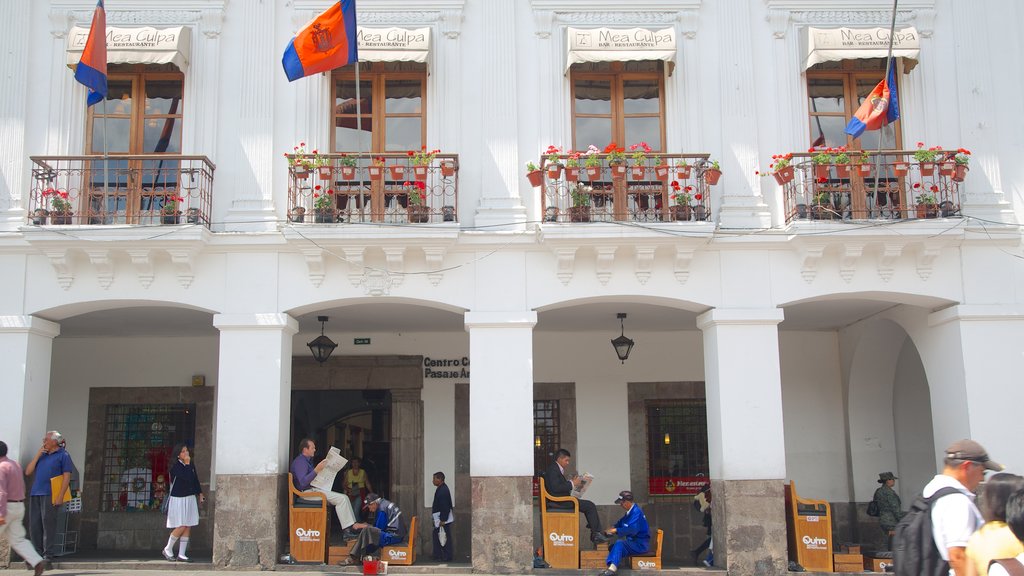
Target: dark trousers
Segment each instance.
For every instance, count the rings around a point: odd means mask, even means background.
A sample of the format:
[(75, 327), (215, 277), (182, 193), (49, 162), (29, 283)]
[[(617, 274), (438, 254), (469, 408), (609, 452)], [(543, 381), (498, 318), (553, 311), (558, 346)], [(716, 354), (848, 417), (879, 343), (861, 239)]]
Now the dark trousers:
[(433, 552), (432, 556), (434, 560), (445, 562), (450, 562), (453, 558), (452, 552), (453, 548), (453, 523), (444, 525), (446, 533), (446, 543), (442, 546), (439, 541), (438, 532), (438, 528), (434, 528), (432, 537), (433, 541)]
[(50, 495), (30, 497), (29, 525), (30, 529), (30, 539), (34, 547), (41, 556), (52, 557), (56, 555), (55, 537), (56, 533), (56, 521), (59, 508), (52, 505)]
[(355, 543), (350, 552), (350, 555), (359, 561), (363, 556), (374, 553), (379, 547), (381, 532), (377, 527), (369, 526), (360, 531)]
[[(593, 502), (586, 500), (578, 499), (580, 513), (584, 515), (586, 519), (588, 527), (592, 532), (602, 532), (602, 526), (596, 506)], [(566, 509), (571, 508), (571, 503), (567, 502), (556, 502), (548, 504), (548, 509)]]

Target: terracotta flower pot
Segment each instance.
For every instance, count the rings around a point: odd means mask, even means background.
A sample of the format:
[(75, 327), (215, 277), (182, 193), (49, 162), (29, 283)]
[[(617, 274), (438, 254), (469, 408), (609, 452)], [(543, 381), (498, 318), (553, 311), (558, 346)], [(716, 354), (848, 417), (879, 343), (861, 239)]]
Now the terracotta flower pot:
[(322, 210), (316, 210), (314, 213), (314, 223), (335, 223), (335, 215), (334, 210), (328, 209), (324, 209)]
[(935, 218), (938, 212), (937, 206), (934, 204), (930, 204), (918, 203), (915, 208), (916, 217), (919, 219), (926, 219)]
[(579, 180), (580, 172), (580, 167), (565, 167), (565, 179), (570, 182), (576, 182)]
[(69, 211), (60, 212), (52, 211), (49, 214), (51, 224), (56, 225), (68, 225), (72, 223), (72, 219), (73, 213)]
[(441, 162), (441, 170), (442, 176), (447, 177), (454, 176), (455, 172), (455, 162), (448, 160)]
[(410, 223), (425, 223), (429, 221), (430, 213), (430, 208), (423, 204), (410, 204), (407, 208), (408, 218)]
[(692, 167), (688, 165), (686, 166), (676, 167), (676, 178), (680, 180), (685, 180), (691, 178), (691, 173)]
[(630, 169), (631, 180), (642, 180), (645, 178), (646, 170), (646, 166), (631, 166)]
[(779, 170), (773, 173), (773, 176), (779, 185), (784, 185), (789, 182), (793, 180), (795, 176), (794, 167), (790, 165), (791, 166), (786, 166)]
[(919, 165), (922, 176), (930, 176), (934, 174), (935, 166), (934, 162), (920, 162)]
[(835, 166), (837, 171), (837, 175), (839, 178), (846, 179), (850, 178), (850, 164), (836, 164)]
[(546, 166), (547, 175), (549, 179), (553, 180), (557, 180), (561, 176), (562, 170), (562, 164), (550, 164)]
[(897, 162), (893, 164), (893, 168), (894, 172), (897, 177), (903, 177), (907, 175), (909, 171), (909, 165), (905, 162)]
[(871, 164), (860, 164), (857, 168), (858, 174), (863, 177), (870, 176), (872, 168)]
[(320, 180), (331, 180), (332, 176), (332, 166), (321, 166), (317, 168)]
[(708, 185), (717, 185), (718, 182), (722, 175), (721, 170), (712, 168), (705, 170), (704, 174), (704, 178)]
[(341, 179), (343, 180), (350, 181), (355, 179), (356, 169), (355, 167), (347, 166), (341, 166)]
[(690, 221), (692, 214), (692, 207), (684, 204), (685, 205), (674, 205), (670, 207), (673, 220), (680, 221)]
[(654, 168), (656, 177), (659, 181), (666, 182), (668, 181), (670, 172), (668, 165), (659, 165)]
[(830, 164), (815, 164), (815, 178), (818, 179), (824, 178), (827, 179), (830, 177)]
[(298, 179), (306, 179), (309, 175), (309, 171), (307, 167), (301, 166), (292, 166), (291, 170), (294, 176)]
[(939, 174), (943, 176), (949, 176), (953, 175), (955, 163), (951, 161), (939, 164)]
[(383, 179), (384, 171), (384, 167), (377, 165), (370, 165), (368, 169), (369, 176), (372, 181), (378, 181)]
[(528, 172), (526, 175), (532, 187), (536, 188), (541, 186), (543, 183), (543, 172), (538, 169)]
[(610, 166), (612, 178), (616, 180), (623, 180), (626, 176), (627, 168), (624, 164), (620, 163), (611, 163)]
[(601, 175), (601, 168), (598, 166), (587, 166), (586, 169), (587, 179), (592, 181), (600, 179)]
[(591, 206), (586, 205), (584, 206), (573, 206), (568, 208), (570, 222), (591, 222)]
[(425, 182), (427, 178), (428, 170), (428, 166), (422, 165), (418, 165), (413, 167), (413, 171), (415, 180), (421, 182)]
[(406, 176), (405, 177), (406, 170), (405, 166), (397, 164), (393, 164), (388, 166), (388, 170), (390, 174), (392, 180), (405, 180)]
[(965, 178), (966, 174), (969, 170), (968, 166), (963, 164), (956, 164), (953, 171), (952, 180), (956, 182), (963, 182)]

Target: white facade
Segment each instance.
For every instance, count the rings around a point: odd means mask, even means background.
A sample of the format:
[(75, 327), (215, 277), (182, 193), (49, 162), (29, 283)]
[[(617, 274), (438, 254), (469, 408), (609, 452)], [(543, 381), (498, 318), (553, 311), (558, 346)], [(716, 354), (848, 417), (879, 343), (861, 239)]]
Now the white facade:
[[(321, 74), (288, 84), (279, 64), (283, 48), (297, 29), (329, 2), (318, 0), (248, 2), (109, 0), (106, 7), (109, 26), (186, 26), (192, 30), (191, 56), (184, 72), (183, 154), (207, 155), (215, 165), (211, 226), (30, 225), (26, 209), (33, 178), (30, 156), (83, 154), (86, 92), (65, 65), (65, 35), (74, 25), (87, 26), (94, 3), (90, 0), (9, 1), (0, 67), (7, 87), (0, 105), (0, 293), (0, 390), (6, 402), (0, 433), (15, 459), (27, 461), (44, 431), (57, 428), (69, 438), (72, 459), (84, 463), (89, 389), (105, 387), (187, 387), (197, 373), (216, 394), (210, 483), (214, 491), (221, 475), (282, 475), (293, 455), (288, 429), (293, 357), (308, 358), (306, 343), (318, 335), (317, 315), (330, 315), (326, 334), (341, 345), (334, 356), (409, 356), (470, 359), (472, 377), (423, 379), (423, 503), (432, 497), (429, 472), (446, 469), (455, 494), (456, 383), (469, 383), (470, 478), (523, 478), (533, 476), (533, 384), (574, 382), (578, 445), (572, 461), (599, 479), (587, 496), (605, 506), (631, 482), (628, 388), (631, 383), (705, 382), (711, 479), (795, 481), (801, 494), (838, 503), (870, 500), (879, 471), (894, 470), (905, 502), (934, 474), (941, 448), (964, 436), (979, 441), (1012, 472), (1024, 469), (1024, 456), (1013, 441), (1024, 434), (1014, 408), (1024, 403), (1019, 375), (1024, 369), (1024, 263), (1019, 222), (1024, 221), (1024, 120), (1020, 113), (1022, 47), (1016, 38), (1024, 7), (1011, 0), (904, 0), (897, 21), (920, 31), (920, 63), (901, 79), (903, 147), (921, 141), (971, 149), (973, 156), (958, 218), (787, 223), (781, 187), (754, 174), (772, 154), (807, 149), (808, 113), (801, 38), (807, 27), (887, 27), (891, 1), (869, 0), (846, 6), (815, 0), (654, 0), (626, 5), (604, 1), (361, 0), (360, 25), (431, 28), (425, 113), (428, 146), (459, 155), (458, 222), (419, 226), (288, 223), (288, 171), (282, 155), (300, 140), (325, 149), (329, 140), (330, 80)], [(520, 168), (551, 144), (568, 147), (573, 133), (565, 35), (567, 27), (674, 28), (678, 46), (673, 73), (665, 78), (665, 147), (668, 152), (705, 152), (722, 161), (723, 181), (711, 189), (712, 218), (707, 222), (546, 223), (538, 189), (530, 188)], [(637, 343), (627, 362), (619, 364), (609, 346), (619, 312), (628, 312), (624, 332)], [(736, 550), (729, 569), (747, 574)]]

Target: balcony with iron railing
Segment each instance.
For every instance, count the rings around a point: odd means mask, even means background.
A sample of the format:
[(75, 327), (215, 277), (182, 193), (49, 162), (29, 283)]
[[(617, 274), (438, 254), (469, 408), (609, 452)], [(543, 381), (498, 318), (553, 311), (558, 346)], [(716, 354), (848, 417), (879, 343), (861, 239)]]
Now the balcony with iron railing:
[(199, 224), (209, 229), (212, 204), (212, 190), (215, 166), (207, 157), (165, 154), (107, 156), (94, 155), (72, 156), (31, 156), (32, 185), (27, 199), (28, 225), (111, 225), (115, 224), (148, 225)]
[(553, 155), (542, 156), (538, 173), (528, 174), (532, 185), (540, 188), (544, 223), (627, 222), (701, 222), (709, 220), (711, 212), (710, 188), (722, 173), (708, 160), (709, 154), (648, 154), (643, 161), (637, 162), (631, 158), (612, 166), (608, 154), (594, 154), (571, 159), (569, 155), (558, 155), (558, 162), (553, 162)]
[(459, 163), (457, 154), (435, 154), (428, 165), (416, 165), (408, 153), (392, 153), (357, 156), (338, 153), (318, 155), (315, 165), (308, 155), (286, 154), (289, 163), (288, 194), (288, 217), (291, 224), (378, 223), (392, 223), (433, 224), (458, 222), (458, 183)]
[(898, 150), (863, 155), (859, 152), (849, 152), (850, 164), (814, 163), (815, 153), (792, 153), (791, 165), (771, 174), (783, 188), (786, 222), (809, 220), (840, 221), (879, 219), (919, 219), (959, 217), (961, 192), (968, 169), (966, 163), (957, 162), (957, 151), (936, 151), (936, 161), (923, 163), (914, 158), (915, 151)]

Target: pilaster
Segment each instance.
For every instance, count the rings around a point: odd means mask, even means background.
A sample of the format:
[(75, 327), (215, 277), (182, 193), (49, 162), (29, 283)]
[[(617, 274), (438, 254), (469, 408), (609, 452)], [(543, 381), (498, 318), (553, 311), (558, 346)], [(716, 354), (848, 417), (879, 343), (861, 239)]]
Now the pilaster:
[(60, 325), (34, 316), (0, 316), (0, 350), (4, 350), (5, 361), (0, 364), (0, 395), (4, 400), (4, 416), (0, 421), (0, 438), (7, 442), (9, 450), (8, 457), (25, 464), (29, 456), (33, 454), (47, 428), (47, 412), (49, 396), (53, 339), (60, 334)]
[(0, 100), (0, 230), (13, 230), (25, 223), (26, 214), (23, 199), (28, 189), (26, 165), (28, 160), (26, 152), (25, 123), (27, 119), (28, 62), (31, 3), (25, 2), (15, 2), (7, 4), (5, 12), (5, 27), (9, 29), (0, 37), (0, 67), (4, 70), (5, 84), (8, 88), (6, 96)]

